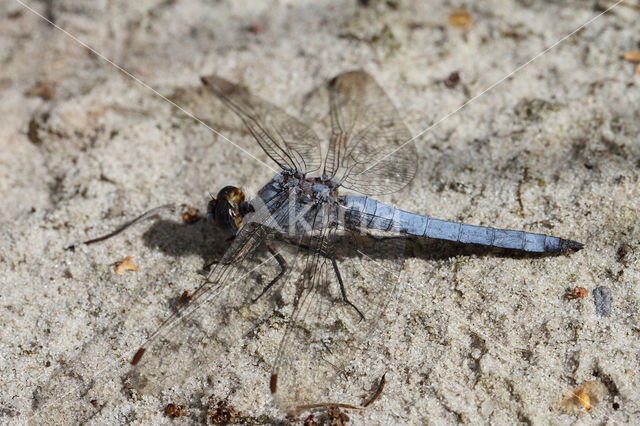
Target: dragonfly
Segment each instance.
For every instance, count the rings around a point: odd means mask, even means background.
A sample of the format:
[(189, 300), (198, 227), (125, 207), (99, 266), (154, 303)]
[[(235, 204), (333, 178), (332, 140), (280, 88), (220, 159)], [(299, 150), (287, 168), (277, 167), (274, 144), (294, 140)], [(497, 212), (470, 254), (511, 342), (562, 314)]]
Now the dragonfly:
[[(384, 369), (388, 361), (366, 353), (379, 342), (379, 330), (386, 321), (384, 312), (394, 300), (407, 238), (434, 239), (536, 253), (567, 253), (582, 249), (582, 243), (549, 235), (454, 222), (406, 211), (373, 198), (401, 190), (415, 178), (419, 160), (412, 136), (389, 97), (371, 75), (361, 70), (339, 74), (327, 84), (331, 132), (327, 152), (322, 156), (321, 141), (311, 127), (274, 105), (250, 93), (246, 88), (214, 75), (202, 77), (206, 102), (213, 109), (223, 104), (236, 114), (265, 153), (281, 170), (250, 199), (238, 187), (226, 186), (208, 203), (207, 216), (210, 222), (233, 237), (221, 259), (212, 268), (201, 284), (148, 338), (132, 359), (131, 384), (141, 391), (157, 392), (199, 372), (208, 370), (215, 357), (231, 356), (224, 346), (252, 335), (259, 343), (245, 343), (243, 347), (272, 368), (267, 387), (277, 405), (287, 412), (332, 397), (352, 399), (367, 386), (363, 380), (377, 365)], [(277, 345), (267, 343), (278, 334)], [(249, 330), (235, 324), (251, 323)]]

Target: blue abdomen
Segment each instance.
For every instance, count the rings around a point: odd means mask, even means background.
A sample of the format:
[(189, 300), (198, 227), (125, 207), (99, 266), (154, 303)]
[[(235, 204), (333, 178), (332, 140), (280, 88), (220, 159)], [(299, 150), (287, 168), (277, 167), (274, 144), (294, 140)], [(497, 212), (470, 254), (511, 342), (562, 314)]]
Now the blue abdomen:
[(437, 219), (422, 215), (401, 210), (365, 196), (339, 196), (339, 204), (344, 207), (344, 225), (402, 233), (417, 236), (473, 244), (477, 244), (531, 252), (564, 252), (570, 249), (575, 250), (582, 248), (582, 244), (571, 240), (566, 240), (548, 235), (465, 224)]

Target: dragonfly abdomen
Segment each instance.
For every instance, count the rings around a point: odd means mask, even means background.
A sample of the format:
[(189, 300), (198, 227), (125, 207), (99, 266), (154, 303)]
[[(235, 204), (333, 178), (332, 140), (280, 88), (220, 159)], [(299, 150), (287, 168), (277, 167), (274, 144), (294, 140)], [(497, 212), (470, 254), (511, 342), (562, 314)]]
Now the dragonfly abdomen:
[(402, 210), (365, 196), (340, 196), (339, 203), (346, 208), (344, 220), (353, 225), (357, 225), (370, 229), (402, 233), (416, 236), (472, 244), (484, 245), (530, 252), (565, 252), (569, 250), (578, 250), (582, 248), (582, 243), (542, 234), (480, 226), (454, 222), (438, 219)]

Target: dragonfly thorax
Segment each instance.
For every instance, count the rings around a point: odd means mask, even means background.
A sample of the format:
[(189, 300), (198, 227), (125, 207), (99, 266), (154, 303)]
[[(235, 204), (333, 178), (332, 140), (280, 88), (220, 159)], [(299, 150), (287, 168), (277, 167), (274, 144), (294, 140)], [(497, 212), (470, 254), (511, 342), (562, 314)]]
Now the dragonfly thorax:
[(256, 198), (251, 201), (251, 205), (261, 218), (266, 214), (272, 217), (268, 225), (277, 232), (284, 232), (298, 234), (312, 230), (324, 225), (328, 217), (325, 211), (332, 211), (331, 206), (337, 205), (338, 195), (338, 187), (333, 180), (322, 177), (308, 177), (298, 171), (286, 170), (278, 174), (259, 190)]
[(299, 172), (291, 171), (285, 171), (275, 176), (272, 182), (282, 190), (288, 191), (291, 195), (296, 197), (298, 202), (309, 204), (327, 203), (332, 204), (337, 200), (338, 192), (338, 186), (332, 179), (325, 177), (307, 177)]

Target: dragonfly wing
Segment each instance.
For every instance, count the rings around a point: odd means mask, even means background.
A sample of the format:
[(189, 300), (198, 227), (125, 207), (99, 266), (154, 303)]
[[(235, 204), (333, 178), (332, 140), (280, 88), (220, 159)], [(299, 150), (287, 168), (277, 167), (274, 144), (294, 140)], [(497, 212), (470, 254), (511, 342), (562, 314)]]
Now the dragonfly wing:
[(245, 222), (220, 262), (215, 266), (201, 286), (188, 296), (149, 338), (142, 348), (140, 361), (132, 367), (130, 384), (139, 391), (156, 394), (170, 386), (179, 385), (191, 376), (202, 376), (211, 372), (211, 366), (226, 358), (224, 352), (241, 340), (246, 328), (242, 324), (249, 326), (253, 301), (271, 278), (279, 273), (279, 265), (277, 259), (265, 250), (258, 249), (287, 212), (288, 194), (283, 191), (259, 207), (257, 211), (245, 217)]
[(370, 75), (363, 71), (351, 71), (337, 76), (329, 82), (329, 96), (332, 133), (325, 167), (328, 175), (334, 177), (344, 187), (368, 195), (376, 195), (390, 193), (400, 190), (413, 179), (417, 168), (417, 153), (415, 145), (411, 140), (412, 135), (401, 119), (391, 100), (384, 91)]
[[(283, 192), (276, 195), (248, 218), (231, 245), (203, 283), (188, 297), (181, 302), (177, 296), (166, 303), (158, 303), (156, 294), (163, 290), (149, 284), (147, 291), (151, 296), (141, 294), (140, 288), (116, 288), (106, 286), (105, 304), (114, 304), (106, 311), (122, 313), (116, 321), (109, 317), (110, 326), (99, 328), (95, 336), (74, 353), (62, 356), (48, 379), (44, 379), (34, 393), (34, 416), (30, 422), (44, 425), (54, 419), (63, 418), (65, 423), (78, 424), (91, 420), (100, 423), (100, 412), (107, 413), (115, 395), (120, 398), (126, 397), (120, 390), (159, 395), (161, 391), (172, 386), (180, 386), (187, 378), (207, 376), (229, 356), (223, 352), (238, 345), (237, 336), (252, 324), (255, 307), (251, 303), (264, 287), (263, 283), (273, 278), (279, 271), (279, 264), (268, 251), (259, 246), (269, 234), (269, 228), (286, 210), (287, 194)], [(160, 319), (169, 317), (144, 343), (145, 352), (134, 367), (131, 362), (141, 343), (122, 336), (135, 334), (150, 316)], [(97, 311), (96, 316), (104, 315)]]
[(289, 115), (278, 107), (250, 94), (246, 88), (232, 83), (214, 74), (201, 79), (208, 89), (217, 96), (240, 117), (264, 151), (283, 169), (296, 170), (306, 173), (313, 172), (319, 168), (322, 160), (320, 148), (320, 140), (313, 130), (297, 119)]
[[(287, 285), (283, 299), (289, 301), (289, 319), (275, 359), (270, 386), (275, 401), (285, 412), (295, 412), (301, 406), (328, 402), (361, 405), (386, 370), (388, 361), (384, 359), (383, 338), (374, 331), (384, 327), (385, 319), (384, 312), (395, 299), (394, 294), (404, 252), (404, 239), (375, 240), (370, 236), (342, 227), (327, 228), (314, 235), (305, 236), (299, 243), (303, 246), (298, 253), (297, 272), (292, 272), (293, 279)], [(336, 266), (340, 277), (336, 273)]]

